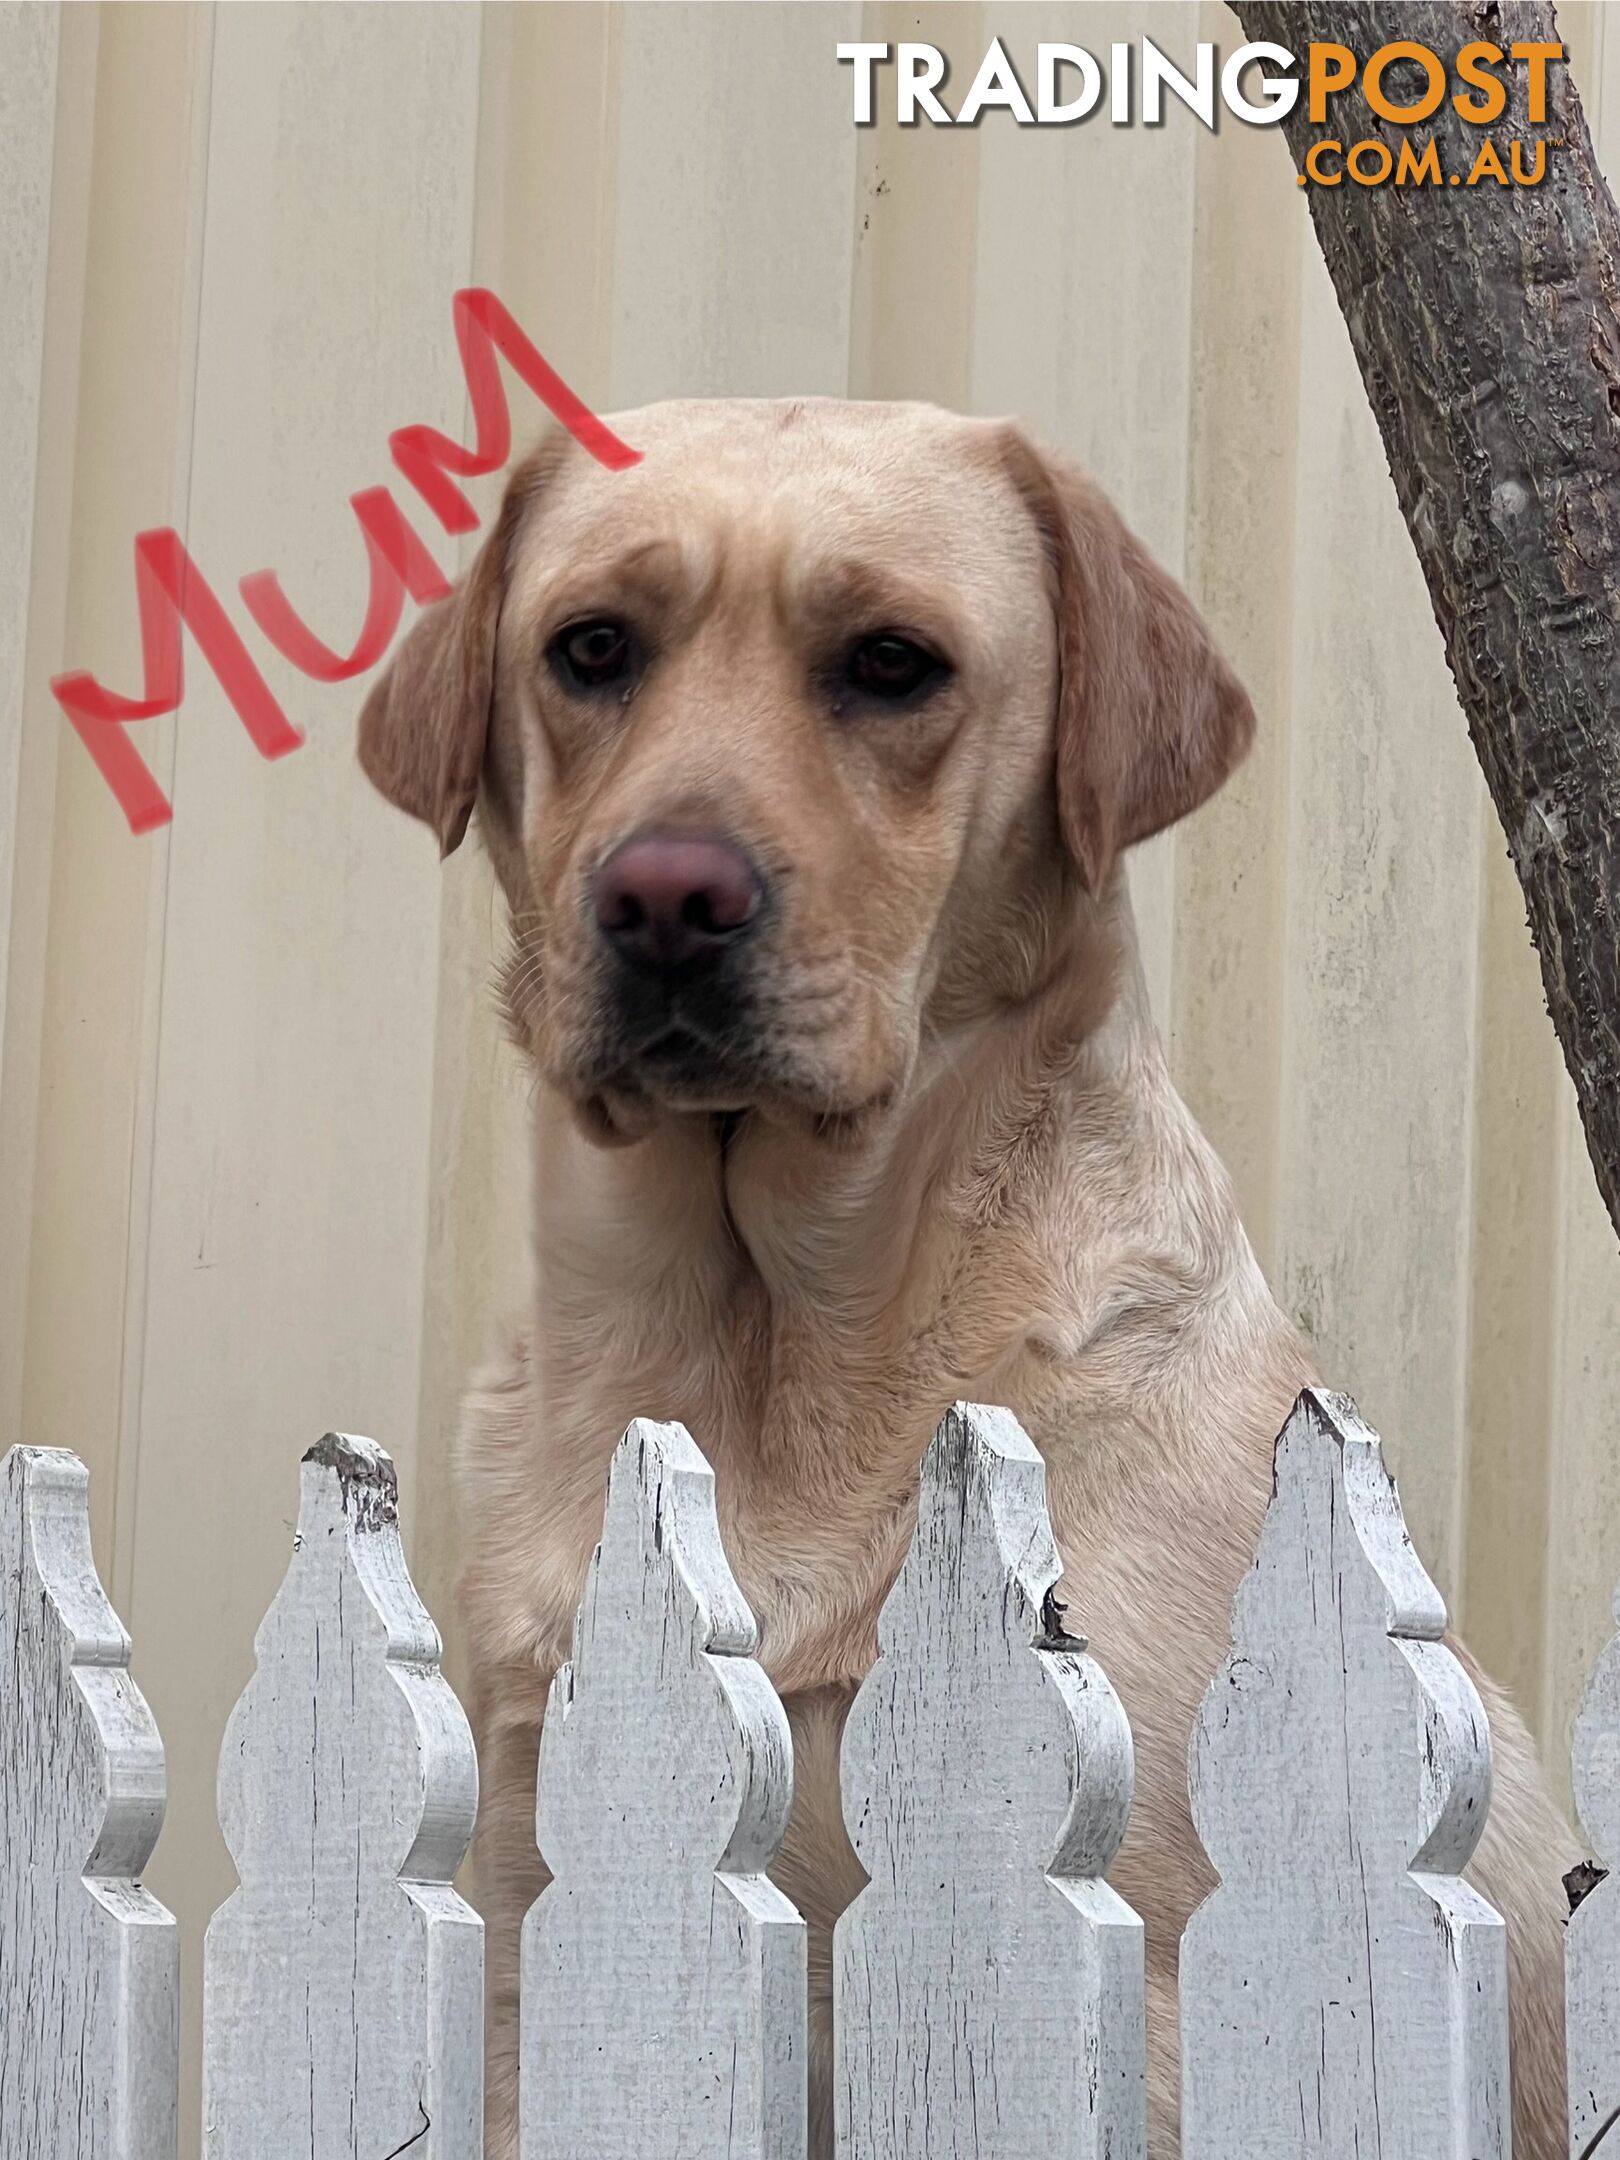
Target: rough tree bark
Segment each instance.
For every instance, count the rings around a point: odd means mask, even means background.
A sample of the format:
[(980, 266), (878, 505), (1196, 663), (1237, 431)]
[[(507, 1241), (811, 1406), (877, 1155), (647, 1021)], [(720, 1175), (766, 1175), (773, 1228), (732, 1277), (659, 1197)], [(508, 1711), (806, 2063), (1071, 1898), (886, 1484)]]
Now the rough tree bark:
[[(1620, 299), (1620, 223), (1566, 67), (1549, 67), (1546, 124), (1529, 123), (1523, 63), (1508, 69), (1508, 110), (1487, 128), (1463, 122), (1449, 104), (1409, 130), (1377, 118), (1357, 85), (1330, 101), (1325, 125), (1311, 124), (1304, 94), (1282, 126), (1300, 167), (1315, 140), (1438, 143), (1442, 185), (1309, 186), (1309, 206), (1374, 410), (1474, 743), (1525, 894), (1548, 1005), (1576, 1089), (1591, 1157), (1611, 1219), (1620, 1232)], [(1537, 0), (1233, 0), (1245, 33), (1303, 54), (1310, 41), (1335, 40), (1363, 58), (1386, 43), (1414, 40), (1450, 61), (1469, 40), (1558, 42), (1553, 6)], [(1487, 134), (1507, 167), (1513, 139), (1530, 170), (1537, 139), (1546, 141), (1546, 176), (1538, 186), (1462, 185)], [(1417, 62), (1396, 60), (1385, 77), (1385, 94), (1399, 104), (1419, 101), (1425, 81)]]

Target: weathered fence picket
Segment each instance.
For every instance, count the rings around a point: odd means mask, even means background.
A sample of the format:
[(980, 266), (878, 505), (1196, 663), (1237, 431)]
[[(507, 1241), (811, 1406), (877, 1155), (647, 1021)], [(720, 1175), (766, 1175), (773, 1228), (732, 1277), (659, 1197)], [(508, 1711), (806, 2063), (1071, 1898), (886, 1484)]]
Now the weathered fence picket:
[(410, 1582), (400, 1541), (394, 1465), (372, 1441), (329, 1434), (304, 1457), (299, 1524), (287, 1577), (256, 1637), (256, 1671), (228, 1724), (219, 1772), (219, 1816), (241, 1885), (212, 1918), (205, 1951), (204, 2146), (206, 2160), (362, 2160), (409, 2151), (415, 2160), (478, 2160), (482, 2152), (482, 1923), (449, 1885), (467, 1847), (476, 1808), (476, 1764), (466, 1717), (439, 1669), (440, 1639)]
[(1185, 1930), (1180, 1963), (1184, 2154), (1194, 2160), (1495, 2160), (1509, 2149), (1506, 1931), (1494, 1910), (1459, 1877), (1483, 1830), (1489, 1794), (1489, 1742), (1482, 1702), (1444, 1641), (1445, 1606), (1413, 1550), (1378, 1440), (1345, 1397), (1306, 1391), (1278, 1441), (1274, 1489), (1253, 1565), (1235, 1599), (1232, 1650), (1202, 1702), (1191, 1748), (1194, 1823), (1222, 1880)]
[(959, 1403), (945, 1418), (924, 1460), (916, 1537), (879, 1622), (880, 1657), (849, 1713), (841, 1759), (845, 1826), (870, 1881), (838, 1923), (834, 1953), (838, 2160), (1016, 2160), (1139, 2160), (1145, 2149), (1143, 1953), (1141, 1922), (1101, 1878), (1123, 1837), (1132, 1791), (1132, 1746), (1124, 1711), (1100, 1668), (1066, 1632), (1052, 1593), (1062, 1570), (1045, 1504), (1043, 1460), (1008, 1411)]
[[(1194, 1820), (1221, 1877), (1181, 1943), (1184, 2160), (1507, 2160), (1506, 1930), (1459, 1876), (1484, 1826), (1490, 1751), (1481, 1702), (1443, 1640), (1444, 1609), (1409, 1542), (1377, 1440), (1344, 1398), (1307, 1391), (1278, 1440), (1273, 1501), (1189, 1750)], [(1052, 1597), (1059, 1575), (1039, 1456), (1008, 1412), (956, 1405), (925, 1458), (915, 1541), (880, 1618), (880, 1657), (850, 1713), (841, 1768), (845, 1820), (869, 1881), (835, 1931), (835, 2093), (838, 2160), (1143, 2160), (1143, 1932), (1105, 1880), (1132, 1798), (1126, 1715)], [(768, 1876), (792, 1798), (789, 1731), (720, 1541), (712, 1473), (682, 1426), (635, 1422), (614, 1457), (602, 1537), (542, 1739), (536, 1833), (554, 1878), (527, 1918), (522, 1954), (522, 2160), (806, 2160), (806, 1968), (803, 1924)], [(206, 2160), (479, 2160), (482, 1927), (451, 1886), (477, 1804), (472, 1743), (402, 1557), (392, 1465), (372, 1443), (329, 1436), (305, 1458), (299, 1535), (220, 1760), (219, 1810), (241, 1886), (213, 1918), (205, 1955), (204, 2133)], [(139, 1880), (163, 1815), (163, 1751), (90, 1556), (85, 1470), (67, 1453), (13, 1448), (0, 1492), (0, 2160), (175, 2160), (177, 1929)], [(1571, 2155), (1589, 2158), (1620, 2126), (1620, 1892), (1600, 1867), (1568, 1930)], [(1598, 1659), (1575, 1734), (1575, 1792), (1599, 1859), (1620, 1859), (1620, 1637)]]
[(765, 1875), (785, 1830), (791, 1797), (791, 1749), (786, 1714), (753, 1654), (758, 1631), (720, 1545), (712, 1472), (682, 1425), (636, 1420), (613, 1458), (604, 1526), (577, 1623), (572, 1660), (553, 1681), (541, 1747), (537, 1814), (540, 1849), (553, 1878), (525, 1920), (522, 1959), (521, 2151), (524, 2160), (626, 2160), (630, 2154), (697, 2160), (803, 2160), (806, 2138), (806, 1945), (799, 1915)]
[[(1611, 2132), (1620, 2138), (1620, 1876), (1613, 1872), (1620, 1861), (1620, 1635), (1609, 1640), (1592, 1671), (1574, 1729), (1572, 1766), (1575, 1804), (1595, 1857), (1610, 1871), (1589, 1887), (1570, 1917), (1566, 1945), (1566, 2036), (1571, 2154), (1579, 2157), (1591, 2151)], [(1620, 1623), (1620, 1594), (1617, 1590), (1614, 1609)]]
[(39, 2160), (62, 2151), (77, 2160), (171, 2160), (176, 2148), (178, 1937), (173, 1917), (138, 1881), (161, 1828), (166, 1792), (162, 1747), (155, 1723), (129, 1672), (131, 1642), (102, 1590), (91, 1553), (87, 1471), (66, 1451), (14, 1447), (6, 1456), (0, 1510), (0, 2160)]

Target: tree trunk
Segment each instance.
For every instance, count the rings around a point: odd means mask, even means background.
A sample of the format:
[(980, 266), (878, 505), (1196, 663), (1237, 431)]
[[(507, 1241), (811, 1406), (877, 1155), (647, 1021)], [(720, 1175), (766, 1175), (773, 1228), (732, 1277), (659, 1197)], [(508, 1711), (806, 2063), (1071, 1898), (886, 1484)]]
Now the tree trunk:
[[(1306, 195), (1385, 447), (1471, 732), (1525, 895), (1547, 1001), (1576, 1088), (1591, 1158), (1610, 1217), (1620, 1231), (1620, 524), (1620, 225), (1566, 67), (1551, 64), (1545, 125), (1529, 122), (1525, 64), (1503, 70), (1510, 94), (1503, 118), (1484, 127), (1462, 121), (1449, 103), (1410, 130), (1375, 117), (1357, 84), (1329, 102), (1325, 124), (1312, 125), (1304, 92), (1282, 126), (1298, 165), (1319, 138), (1421, 148), (1432, 134), (1446, 179), (1440, 184), (1307, 186)], [(1554, 9), (1542, 0), (1233, 0), (1245, 32), (1305, 56), (1310, 41), (1335, 40), (1363, 59), (1384, 43), (1415, 40), (1451, 62), (1464, 42), (1558, 41)], [(1510, 171), (1510, 144), (1522, 141), (1526, 171), (1543, 141), (1547, 168), (1540, 185), (1464, 184), (1486, 136)], [(1416, 62), (1392, 63), (1384, 92), (1399, 105), (1418, 102), (1425, 80)]]

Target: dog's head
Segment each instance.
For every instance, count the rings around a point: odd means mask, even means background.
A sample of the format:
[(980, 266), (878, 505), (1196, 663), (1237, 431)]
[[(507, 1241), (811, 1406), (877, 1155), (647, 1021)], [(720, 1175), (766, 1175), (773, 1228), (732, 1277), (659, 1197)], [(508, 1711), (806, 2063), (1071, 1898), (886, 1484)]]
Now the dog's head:
[(475, 805), (514, 914), (508, 1004), (525, 1045), (600, 1136), (630, 1136), (665, 1114), (770, 1110), (844, 1123), (894, 1098), (925, 1030), (985, 1014), (1034, 987), (1080, 886), (1101, 898), (1122, 850), (1198, 806), (1237, 762), (1253, 733), (1251, 707), (1187, 600), (1083, 476), (1038, 454), (1015, 429), (916, 406), (732, 401), (654, 406), (614, 422), (644, 459), (614, 474), (558, 434), (513, 479), (498, 522), (458, 593), (424, 614), (367, 701), (359, 728), (362, 765), (382, 791), (456, 847)]

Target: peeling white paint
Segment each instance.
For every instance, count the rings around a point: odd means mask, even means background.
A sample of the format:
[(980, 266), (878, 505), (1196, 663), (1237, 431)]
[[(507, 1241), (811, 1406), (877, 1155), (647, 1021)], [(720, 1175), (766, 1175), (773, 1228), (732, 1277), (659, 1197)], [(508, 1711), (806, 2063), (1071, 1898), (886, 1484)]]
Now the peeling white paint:
[(1056, 1635), (1048, 1599), (1060, 1575), (1040, 1456), (1009, 1411), (959, 1403), (945, 1418), (924, 1460), (916, 1538), (879, 1621), (880, 1658), (850, 1710), (841, 1761), (845, 1825), (870, 1881), (838, 1923), (835, 1940), (835, 2097), (838, 2160), (944, 2160), (947, 2155), (1042, 2155), (1044, 2160), (1142, 2160), (1145, 2148), (1143, 1932), (1139, 1918), (1102, 1879), (1123, 1837), (1134, 1785), (1127, 1717), (1105, 1675), (1076, 1639)]
[(149, 1709), (129, 1673), (131, 1642), (103, 1592), (90, 1549), (87, 1472), (65, 1451), (14, 1447), (5, 1458), (0, 1498), (0, 2160), (172, 2160), (176, 2149), (178, 1934), (172, 1916), (138, 1881), (162, 1826), (166, 1790), (161, 1742)]
[(1378, 1439), (1342, 1395), (1302, 1394), (1277, 1446), (1274, 1489), (1253, 1565), (1234, 1601), (1232, 1652), (1209, 1688), (1194, 1727), (1190, 1768), (1194, 1823), (1222, 1880), (1186, 1928), (1180, 1962), (1184, 2154), (1196, 2160), (1508, 2160), (1509, 2118), (1506, 1929), (1496, 1912), (1459, 1876), (1485, 1827), (1491, 1757), (1483, 1703), (1443, 1638), (1445, 1606), (1412, 1547)]
[(524, 2160), (628, 2160), (634, 2154), (686, 2160), (805, 2160), (807, 2128), (805, 1932), (797, 1912), (765, 1874), (786, 1829), (793, 1785), (787, 1715), (753, 1653), (758, 1631), (720, 1545), (712, 1472), (682, 1425), (636, 1420), (614, 1455), (604, 1526), (576, 1626), (572, 1659), (552, 1682), (541, 1748), (537, 1808), (539, 1846), (553, 1878), (525, 1919), (522, 1956), (521, 2152)]
[(410, 1581), (399, 1536), (394, 1464), (366, 1439), (330, 1434), (304, 1457), (299, 1522), (287, 1576), (255, 1638), (256, 1672), (228, 1723), (219, 1770), (219, 1817), (241, 1884), (211, 1920), (205, 1949), (204, 2160), (377, 2160), (409, 2150), (414, 2160), (479, 2160), (482, 2153), (482, 1922), (450, 1886), (470, 1838), (477, 1802), (477, 1768), (467, 1719), (439, 1668), (440, 1640)]

